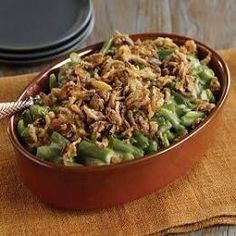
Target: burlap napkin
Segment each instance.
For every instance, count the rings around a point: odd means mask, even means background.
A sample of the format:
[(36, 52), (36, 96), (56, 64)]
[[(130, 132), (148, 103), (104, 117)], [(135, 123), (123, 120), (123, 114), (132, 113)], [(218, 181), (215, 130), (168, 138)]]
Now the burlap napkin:
[[(7, 235), (127, 235), (168, 234), (166, 233), (185, 232), (216, 224), (236, 224), (236, 110), (236, 58), (236, 50), (230, 50), (226, 51), (221, 51), (221, 55), (224, 57), (230, 68), (232, 77), (232, 89), (227, 103), (223, 120), (219, 128), (217, 136), (210, 149), (196, 166), (184, 177), (176, 181), (165, 188), (150, 195), (118, 207), (96, 211), (67, 211), (53, 208), (41, 202), (29, 192), (17, 179), (16, 167), (16, 163), (12, 146), (8, 138), (7, 131), (6, 132), (8, 120), (1, 121), (0, 140), (0, 235)], [(0, 101), (12, 100), (16, 98), (28, 82), (31, 81), (34, 75), (24, 75), (22, 76), (4, 78), (0, 79)]]

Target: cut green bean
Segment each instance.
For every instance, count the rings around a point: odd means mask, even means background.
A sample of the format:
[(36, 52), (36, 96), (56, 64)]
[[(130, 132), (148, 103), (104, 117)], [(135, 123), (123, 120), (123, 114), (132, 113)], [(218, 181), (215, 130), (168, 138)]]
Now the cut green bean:
[(179, 119), (176, 114), (164, 108), (162, 108), (160, 112), (160, 114), (164, 117), (169, 121), (170, 121), (170, 122), (176, 130), (182, 133), (186, 132), (187, 131), (183, 125), (181, 125)]
[(204, 117), (204, 113), (203, 112), (195, 111), (191, 111), (185, 114), (185, 115), (181, 117), (181, 122), (184, 126), (188, 127), (195, 123), (199, 118), (203, 118)]
[(145, 150), (146, 153), (152, 153), (158, 151), (159, 147), (157, 141), (153, 140), (150, 139), (149, 141), (149, 145)]
[[(52, 160), (53, 161), (53, 163), (58, 164), (65, 164), (65, 163), (62, 156), (59, 156)], [(61, 153), (60, 152), (60, 154), (61, 154)]]
[(79, 152), (81, 152), (84, 156), (93, 158), (98, 159), (108, 164), (111, 162), (111, 159), (114, 154), (114, 152), (112, 149), (108, 148), (101, 148), (99, 147), (95, 144), (91, 142), (90, 142), (83, 140), (78, 146)]
[(189, 101), (192, 102), (194, 102), (195, 99), (199, 97), (204, 89), (204, 84), (202, 84), (200, 79), (198, 79), (200, 78), (196, 76), (196, 80), (195, 87), (193, 89), (192, 96)]
[(160, 60), (164, 60), (165, 58), (169, 56), (173, 53), (174, 53), (175, 49), (174, 48), (170, 48), (168, 49), (162, 49), (157, 51), (157, 53), (159, 57)]
[(73, 161), (65, 161), (63, 162), (65, 166), (77, 167), (82, 166), (84, 165), (77, 163)]
[(58, 74), (58, 78), (57, 76), (58, 82), (58, 87), (62, 87), (67, 81), (67, 79), (64, 73), (62, 72), (64, 71), (60, 71)]
[(49, 78), (49, 86), (50, 90), (59, 86), (58, 85), (57, 79), (55, 75), (56, 74), (51, 74)]
[(206, 91), (207, 90), (203, 90), (200, 95), (200, 97), (202, 100), (209, 101), (208, 95)]
[(43, 118), (48, 112), (48, 107), (44, 106), (41, 106), (37, 104), (33, 104), (35, 105), (30, 106), (30, 113), (33, 120), (35, 120), (39, 118)]
[(167, 109), (174, 113), (175, 113), (175, 105), (172, 101), (171, 103), (166, 104), (162, 106), (162, 107)]
[(66, 148), (65, 147), (69, 142), (69, 140), (64, 137), (59, 133), (55, 131), (54, 131), (51, 136), (51, 140), (56, 143), (60, 144), (62, 147), (62, 148)]
[(163, 133), (172, 128), (172, 126), (171, 122), (167, 120), (163, 117), (159, 117), (158, 121), (159, 127), (159, 132)]
[(17, 131), (20, 136), (23, 137), (23, 135), (26, 129), (26, 127), (24, 123), (24, 121), (25, 120), (21, 119), (18, 121), (17, 127)]
[(185, 97), (179, 93), (173, 90), (172, 91), (171, 93), (174, 98), (175, 102), (178, 104), (183, 104), (188, 107), (191, 107), (192, 106), (189, 100)]
[(59, 105), (55, 105), (51, 107), (51, 111), (56, 112), (58, 112), (60, 106)]
[(72, 64), (78, 64), (79, 63), (81, 59), (78, 53), (72, 52), (70, 55), (70, 59)]
[(215, 79), (215, 75), (213, 70), (204, 65), (202, 65), (202, 71), (198, 74), (201, 80), (202, 80), (207, 83), (210, 82), (214, 77)]
[(138, 133), (134, 134), (134, 138), (136, 141), (137, 142), (137, 146), (142, 149), (144, 149), (148, 147), (149, 145), (149, 139), (145, 136), (142, 134), (136, 134)]
[(144, 69), (146, 66), (145, 65), (140, 63), (136, 63), (136, 67), (140, 70)]
[(45, 160), (49, 161), (53, 161), (54, 159), (59, 157), (61, 153), (62, 149), (60, 145), (58, 144), (54, 144), (53, 142), (53, 144), (45, 146), (41, 146), (37, 148), (37, 151), (36, 156), (37, 156)]
[(178, 116), (182, 116), (188, 112), (192, 110), (183, 104), (179, 104), (181, 105), (176, 105), (176, 113)]
[(20, 119), (17, 124), (17, 132), (18, 134), (26, 143), (30, 141), (30, 139), (27, 127), (25, 124), (24, 120), (22, 119)]
[(207, 94), (210, 102), (215, 103), (216, 101), (214, 96), (211, 90), (210, 89), (206, 89)]
[(198, 74), (202, 71), (202, 66), (199, 60), (193, 55), (189, 56), (190, 59), (192, 64), (192, 70), (196, 76)]
[(169, 141), (170, 142), (171, 142), (175, 139), (175, 135), (169, 130), (167, 130), (166, 133), (165, 133)]
[(22, 117), (24, 121), (24, 124), (29, 124), (33, 122), (33, 119), (31, 113), (29, 109), (27, 109), (23, 112)]
[(111, 144), (114, 150), (115, 150), (122, 153), (131, 153), (136, 157), (142, 157), (144, 155), (144, 151), (143, 150), (136, 147), (130, 144), (128, 144), (114, 137), (111, 137)]
[(101, 53), (106, 54), (108, 52), (112, 45), (113, 41), (113, 37), (111, 37), (106, 41), (105, 41), (100, 51)]
[(135, 159), (134, 155), (131, 153), (124, 153), (123, 156), (123, 160), (128, 160), (126, 161), (131, 160)]
[(160, 134), (160, 138), (164, 147), (166, 148), (170, 146), (170, 144), (166, 133), (162, 134)]
[(106, 163), (98, 159), (86, 157), (85, 160), (85, 166), (101, 166), (106, 164)]

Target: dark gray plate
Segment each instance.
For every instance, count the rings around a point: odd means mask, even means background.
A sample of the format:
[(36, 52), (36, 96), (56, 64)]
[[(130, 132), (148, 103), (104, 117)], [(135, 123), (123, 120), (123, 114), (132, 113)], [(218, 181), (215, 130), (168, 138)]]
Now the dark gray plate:
[(1, 63), (12, 64), (29, 64), (42, 62), (52, 60), (64, 55), (68, 54), (70, 52), (79, 48), (79, 47), (90, 34), (91, 33), (94, 26), (94, 18), (93, 16), (90, 24), (86, 31), (85, 30), (84, 37), (82, 38), (80, 38), (80, 40), (75, 42), (75, 43), (68, 48), (64, 48), (62, 51), (55, 53), (49, 54), (51, 55), (46, 56), (31, 58), (18, 58), (0, 57), (0, 61)]
[(19, 52), (5, 52), (0, 50), (0, 58), (7, 59), (7, 60), (12, 59), (18, 60), (19, 59), (32, 59), (49, 56), (53, 54), (59, 53), (66, 50), (70, 48), (74, 45), (79, 42), (87, 36), (89, 31), (91, 31), (92, 26), (93, 28), (94, 20), (94, 14), (92, 14), (91, 18), (87, 24), (84, 28), (83, 31), (76, 35), (70, 40), (69, 40), (64, 43), (59, 47), (51, 48), (45, 51), (46, 50), (37, 51), (33, 52), (25, 51), (27, 52), (22, 51), (24, 52), (17, 51)]
[(71, 38), (79, 32), (88, 22), (91, 15), (91, 0), (36, 0), (38, 1), (30, 0), (0, 0), (0, 30), (1, 34), (0, 41), (0, 49), (8, 51), (36, 50), (48, 48), (61, 43)]

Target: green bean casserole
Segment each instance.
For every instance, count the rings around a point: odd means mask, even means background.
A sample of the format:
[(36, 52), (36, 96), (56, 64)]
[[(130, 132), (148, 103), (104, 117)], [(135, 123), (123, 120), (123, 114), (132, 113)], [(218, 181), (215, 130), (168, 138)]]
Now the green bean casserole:
[(154, 40), (134, 41), (127, 35), (116, 32), (106, 41), (101, 49), (81, 58), (78, 54), (72, 52), (69, 62), (60, 68), (59, 72), (50, 74), (47, 92), (40, 92), (40, 101), (26, 109), (20, 116), (17, 128), (18, 134), (27, 149), (41, 159), (51, 162), (69, 166), (89, 166), (106, 165), (142, 158), (147, 154), (153, 153), (164, 149), (187, 134), (206, 118), (215, 106), (216, 100), (216, 94), (220, 89), (220, 84), (212, 69), (208, 67), (211, 57), (210, 53), (200, 61), (198, 57), (197, 48), (194, 40), (186, 40), (183, 45), (178, 45), (169, 38), (158, 37)]

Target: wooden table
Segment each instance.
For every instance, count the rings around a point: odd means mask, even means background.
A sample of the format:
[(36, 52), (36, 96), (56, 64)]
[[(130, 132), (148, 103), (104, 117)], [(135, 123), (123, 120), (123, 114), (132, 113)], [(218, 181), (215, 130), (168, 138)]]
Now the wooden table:
[[(216, 49), (220, 49), (236, 47), (236, 0), (149, 0), (93, 0), (96, 16), (96, 21), (94, 31), (82, 46), (97, 42), (107, 37), (113, 30), (117, 29), (122, 32), (132, 33), (141, 32), (171, 32), (189, 36), (201, 41)], [(4, 65), (0, 64), (0, 76), (21, 74), (38, 71), (52, 62), (49, 62), (38, 65), (16, 66)], [(183, 235), (193, 235), (191, 236), (204, 235), (220, 236), (227, 235), (236, 235), (236, 226), (216, 226), (210, 228)]]

